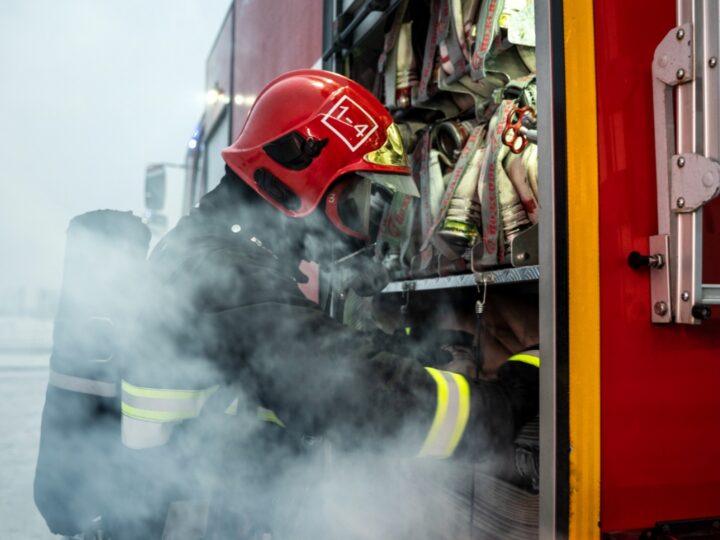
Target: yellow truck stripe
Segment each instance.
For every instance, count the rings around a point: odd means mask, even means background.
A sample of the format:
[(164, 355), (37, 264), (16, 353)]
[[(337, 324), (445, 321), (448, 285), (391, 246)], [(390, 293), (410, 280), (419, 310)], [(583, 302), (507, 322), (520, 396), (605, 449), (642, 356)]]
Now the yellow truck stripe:
[(599, 522), (600, 518), (600, 340), (598, 163), (593, 0), (573, 0), (563, 2), (566, 102), (569, 277), (569, 359), (570, 389), (569, 422), (571, 451), (570, 456), (570, 493), (569, 538), (583, 540), (600, 538)]

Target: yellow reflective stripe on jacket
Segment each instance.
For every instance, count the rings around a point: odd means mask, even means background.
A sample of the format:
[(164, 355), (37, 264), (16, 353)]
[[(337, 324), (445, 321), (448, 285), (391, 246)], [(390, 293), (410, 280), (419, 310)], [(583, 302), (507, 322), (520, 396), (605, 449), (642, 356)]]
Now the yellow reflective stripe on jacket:
[(539, 351), (534, 350), (532, 351), (528, 351), (521, 353), (516, 354), (507, 359), (510, 361), (514, 361), (521, 362), (540, 368), (540, 360)]
[[(256, 413), (257, 419), (266, 422), (273, 423), (283, 428), (286, 428), (285, 424), (279, 418), (273, 410), (258, 406)], [(225, 410), (225, 414), (230, 415), (237, 415), (239, 406), (239, 398), (235, 398)]]
[(139, 387), (131, 384), (123, 379), (122, 384), (122, 391), (130, 395), (140, 397), (145, 397), (163, 399), (195, 399), (202, 395), (214, 392), (219, 387), (216, 385), (212, 387), (199, 390), (187, 389), (175, 389), (157, 388)]
[(287, 426), (278, 418), (274, 411), (262, 407), (258, 407), (257, 412), (258, 419), (259, 419), (265, 422), (273, 423), (283, 428)]
[(437, 404), (434, 418), (429, 432), (418, 455), (420, 457), (426, 457), (445, 458), (450, 457), (459, 443), (468, 421), (470, 408), (470, 390), (466, 379), (459, 374), (426, 367), (427, 372), (431, 375), (437, 386)]
[(197, 390), (138, 387), (123, 380), (121, 384), (121, 434), (123, 445), (133, 449), (144, 449), (161, 446), (167, 443), (178, 422), (197, 417), (210, 396), (217, 390), (218, 386)]
[(138, 419), (157, 422), (166, 422), (179, 421), (195, 417), (199, 414), (206, 401), (218, 388), (218, 386), (197, 390), (137, 387), (123, 380), (121, 385), (122, 399), (121, 409), (123, 414)]
[(121, 411), (123, 415), (132, 417), (136, 419), (160, 422), (174, 422), (196, 417), (197, 413), (194, 411), (158, 411), (134, 407), (123, 402), (121, 405)]

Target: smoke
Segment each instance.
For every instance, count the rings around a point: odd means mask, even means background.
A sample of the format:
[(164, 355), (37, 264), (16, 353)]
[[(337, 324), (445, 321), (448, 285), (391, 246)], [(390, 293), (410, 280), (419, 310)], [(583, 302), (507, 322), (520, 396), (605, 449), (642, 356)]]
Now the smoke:
[[(38, 505), (54, 531), (73, 535), (73, 527), (92, 527), (95, 516), (102, 516), (102, 527), (114, 538), (199, 538), (267, 538), (303, 540), (322, 538), (528, 538), (536, 531), (536, 498), (504, 480), (509, 448), (448, 460), (416, 459), (434, 413), (434, 387), (417, 375), (422, 366), (449, 360), (434, 340), (431, 348), (422, 343), (404, 346), (380, 332), (356, 332), (331, 320), (307, 302), (297, 288), (298, 246), (313, 245), (315, 253), (338, 258), (357, 246), (341, 245), (319, 215), (304, 222), (287, 222), (258, 197), (250, 204), (231, 177), (157, 247), (147, 266), (138, 255), (142, 239), (127, 242), (128, 233), (103, 225), (102, 234), (69, 235), (52, 367), (62, 373), (108, 381), (123, 379), (141, 388), (214, 389), (194, 419), (167, 423), (168, 442), (138, 450), (121, 445), (120, 399), (75, 394), (49, 387), (36, 489)], [(97, 320), (112, 319), (111, 344)], [(279, 422), (258, 418), (258, 407), (272, 411)]]
[[(123, 378), (148, 387), (217, 388), (195, 419), (170, 425), (168, 444), (136, 451), (120, 444), (120, 399), (48, 387), (36, 498), (54, 530), (90, 527), (98, 515), (114, 538), (146, 538), (145, 530), (163, 530), (171, 501), (208, 501), (208, 534), (220, 538), (260, 536), (269, 530), (278, 538), (464, 537), (485, 515), (473, 505), (484, 497), (478, 483), (495, 459), (431, 462), (414, 459), (431, 417), (428, 389), (412, 381), (418, 363), (437, 362), (434, 349), (416, 359), (386, 351), (387, 340), (339, 328), (316, 312), (310, 317), (292, 279), (300, 279), (291, 263), (297, 251), (311, 250), (314, 257), (336, 260), (352, 250), (331, 236), (320, 215), (303, 229), (267, 221), (266, 211), (232, 207), (222, 213), (222, 239), (231, 246), (226, 253), (208, 251), (196, 259), (184, 260), (181, 254), (206, 240), (192, 235), (159, 254), (155, 274), (144, 274), (142, 264), (113, 255), (114, 243), (83, 239), (72, 248), (87, 254), (69, 274), (55, 331), (54, 371), (66, 375), (114, 383)], [(180, 50), (164, 30), (178, 26), (179, 5), (172, 1), (119, 13), (117, 4), (86, 2), (11, 2), (0, 21), (0, 44), (6, 52), (0, 102), (8, 105), (4, 116), (14, 128), (3, 132), (3, 204), (0, 208), (1, 286), (13, 289), (29, 284), (58, 289), (64, 247), (63, 232), (70, 217), (90, 207), (140, 208), (143, 168), (150, 161), (177, 161), (200, 110), (175, 74), (185, 74), (197, 53), (203, 62), (211, 37), (199, 43), (198, 21), (209, 8), (206, 1), (183, 19), (186, 30)], [(257, 405), (273, 410), (285, 427), (257, 419)], [(209, 16), (210, 37), (221, 17)], [(228, 407), (237, 399), (238, 414), (225, 414)], [(500, 523), (501, 530), (509, 537), (512, 526)], [(233, 233), (230, 224), (241, 224), (241, 234)]]

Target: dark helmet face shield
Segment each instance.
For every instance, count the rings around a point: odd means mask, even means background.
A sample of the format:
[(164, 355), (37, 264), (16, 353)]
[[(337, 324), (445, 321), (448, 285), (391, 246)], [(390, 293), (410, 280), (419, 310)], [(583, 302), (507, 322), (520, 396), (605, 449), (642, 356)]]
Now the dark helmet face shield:
[[(417, 187), (411, 175), (379, 172), (364, 171), (355, 173), (342, 179), (331, 188), (326, 199), (326, 214), (334, 225), (347, 236), (369, 242), (375, 242), (383, 216), (395, 193), (400, 193), (420, 197)], [(379, 148), (365, 155), (364, 160), (370, 164), (399, 167), (407, 167), (408, 163), (407, 156), (404, 150), (400, 131), (394, 123), (387, 128), (385, 143)]]
[(395, 193), (402, 193), (414, 196), (420, 196), (417, 188), (411, 176), (370, 173), (357, 173), (342, 180), (329, 191), (326, 206), (326, 213), (331, 222), (341, 231), (347, 235), (370, 243), (375, 242), (382, 221)]

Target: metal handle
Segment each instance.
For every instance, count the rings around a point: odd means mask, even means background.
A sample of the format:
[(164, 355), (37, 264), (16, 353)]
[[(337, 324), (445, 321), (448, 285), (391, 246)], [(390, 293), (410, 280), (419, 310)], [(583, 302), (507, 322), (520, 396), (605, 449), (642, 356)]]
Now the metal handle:
[(643, 255), (636, 251), (634, 251), (629, 254), (627, 261), (630, 267), (636, 270), (646, 266), (652, 268), (662, 268), (664, 265), (664, 259), (662, 254), (658, 253), (651, 255)]

